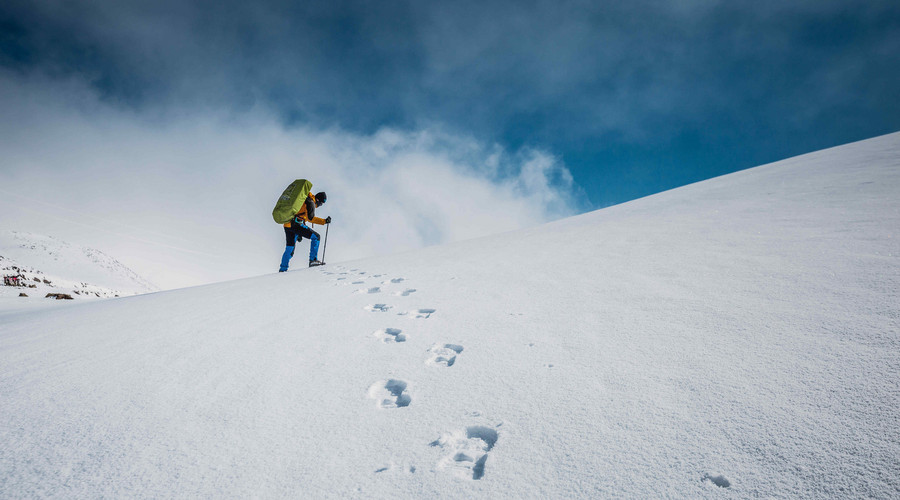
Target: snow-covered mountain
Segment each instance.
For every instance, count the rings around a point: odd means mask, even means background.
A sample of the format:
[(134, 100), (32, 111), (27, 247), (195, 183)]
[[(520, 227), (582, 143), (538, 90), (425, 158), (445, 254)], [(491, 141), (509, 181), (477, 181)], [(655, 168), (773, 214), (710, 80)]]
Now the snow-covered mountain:
[(794, 498), (897, 497), (900, 493), (900, 420), (900, 233), (900, 133), (755, 168), (548, 225), (414, 252), (199, 287), (0, 317), (0, 489), (4, 497), (413, 498)]
[[(158, 290), (155, 286), (115, 259), (98, 250), (68, 243), (50, 236), (10, 230), (0, 232), (0, 271), (4, 276), (17, 277), (21, 287), (0, 286), (0, 310), (20, 308), (24, 302), (34, 302), (39, 299), (43, 300), (47, 294), (66, 294), (76, 300), (88, 298), (106, 298), (145, 293)], [(27, 300), (19, 295), (28, 295)]]

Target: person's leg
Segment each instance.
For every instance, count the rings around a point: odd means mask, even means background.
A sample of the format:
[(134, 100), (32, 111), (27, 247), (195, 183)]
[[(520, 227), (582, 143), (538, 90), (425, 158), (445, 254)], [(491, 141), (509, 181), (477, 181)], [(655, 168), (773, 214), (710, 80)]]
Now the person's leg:
[(295, 242), (297, 237), (296, 233), (289, 228), (285, 228), (286, 247), (283, 253), (279, 270), (279, 272), (284, 272), (288, 269), (290, 260), (294, 253), (295, 247)]
[(317, 255), (320, 238), (319, 234), (308, 227), (304, 225), (299, 227), (298, 230), (299, 235), (306, 238), (310, 240), (310, 249), (309, 258), (310, 262), (317, 260)]
[(317, 255), (320, 239), (320, 237), (318, 233), (314, 231), (310, 231), (312, 235), (309, 237), (310, 241), (310, 247), (309, 260), (313, 261), (317, 260)]

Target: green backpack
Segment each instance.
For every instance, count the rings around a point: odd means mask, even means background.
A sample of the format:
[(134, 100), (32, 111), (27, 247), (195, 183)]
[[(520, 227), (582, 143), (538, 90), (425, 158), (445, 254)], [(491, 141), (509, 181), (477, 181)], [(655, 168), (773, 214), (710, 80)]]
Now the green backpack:
[(304, 179), (298, 179), (291, 183), (284, 191), (278, 200), (273, 210), (272, 215), (275, 222), (283, 224), (291, 221), (295, 215), (302, 207), (312, 187), (312, 183)]

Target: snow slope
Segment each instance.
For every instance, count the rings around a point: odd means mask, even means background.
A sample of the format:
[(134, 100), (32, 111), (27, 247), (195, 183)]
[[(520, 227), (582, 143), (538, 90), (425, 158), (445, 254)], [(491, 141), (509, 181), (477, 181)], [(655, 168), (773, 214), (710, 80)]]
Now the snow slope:
[(0, 491), (4, 497), (561, 498), (771, 498), (897, 497), (900, 493), (900, 360), (898, 234), (900, 223), (900, 134), (893, 134), (744, 171), (544, 226), (408, 253), (225, 283), (0, 317)]
[[(74, 300), (104, 298), (145, 293), (157, 290), (155, 286), (112, 257), (96, 249), (74, 245), (50, 236), (8, 230), (0, 232), (0, 273), (11, 276), (18, 275), (27, 287), (0, 287), (0, 313), (51, 305), (53, 300), (44, 300), (47, 293), (59, 293), (71, 295)], [(25, 293), (28, 297), (20, 297), (19, 293)]]

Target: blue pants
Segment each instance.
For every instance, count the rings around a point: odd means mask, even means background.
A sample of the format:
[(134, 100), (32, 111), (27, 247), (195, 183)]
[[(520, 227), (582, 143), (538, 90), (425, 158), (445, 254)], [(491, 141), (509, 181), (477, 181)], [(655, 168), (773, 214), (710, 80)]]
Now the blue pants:
[(318, 247), (320, 239), (320, 235), (308, 227), (302, 222), (298, 222), (295, 218), (290, 227), (284, 227), (286, 242), (286, 247), (281, 260), (281, 264), (279, 271), (283, 272), (287, 270), (289, 265), (290, 260), (294, 253), (296, 242), (302, 241), (303, 236), (310, 240), (309, 261), (317, 260)]

